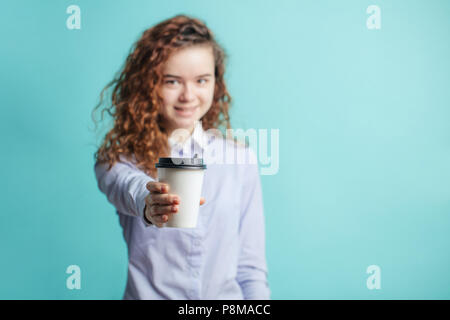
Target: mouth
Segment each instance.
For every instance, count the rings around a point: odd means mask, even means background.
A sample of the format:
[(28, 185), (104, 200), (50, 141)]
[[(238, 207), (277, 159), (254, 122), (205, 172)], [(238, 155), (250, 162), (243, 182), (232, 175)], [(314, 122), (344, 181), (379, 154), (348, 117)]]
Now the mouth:
[(189, 117), (193, 115), (198, 107), (189, 107), (191, 108), (180, 107), (174, 106), (174, 108), (177, 114), (184, 117)]

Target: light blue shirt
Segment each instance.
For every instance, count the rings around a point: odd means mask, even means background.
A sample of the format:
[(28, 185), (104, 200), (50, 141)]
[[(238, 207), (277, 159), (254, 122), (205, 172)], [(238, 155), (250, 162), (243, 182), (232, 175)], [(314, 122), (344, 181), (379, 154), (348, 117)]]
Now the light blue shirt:
[[(149, 193), (145, 185), (153, 179), (135, 166), (134, 158), (130, 160), (123, 158), (107, 172), (107, 164), (95, 163), (95, 172), (99, 188), (116, 209), (128, 249), (129, 262), (127, 283), (123, 299), (177, 299), (181, 300), (196, 299), (218, 300), (227, 299), (270, 299), (270, 292), (267, 279), (267, 267), (265, 253), (265, 229), (261, 183), (255, 154), (250, 148), (237, 144), (202, 129), (201, 124), (197, 123), (193, 133), (184, 144), (177, 144), (173, 139), (169, 140), (172, 157), (191, 157), (195, 154), (203, 158), (207, 166), (205, 171), (202, 189), (202, 195), (207, 201), (200, 206), (197, 228), (189, 229), (162, 227), (147, 224), (143, 218), (145, 198)], [(236, 159), (246, 159), (244, 163), (236, 161)], [(228, 160), (235, 158), (234, 164)]]

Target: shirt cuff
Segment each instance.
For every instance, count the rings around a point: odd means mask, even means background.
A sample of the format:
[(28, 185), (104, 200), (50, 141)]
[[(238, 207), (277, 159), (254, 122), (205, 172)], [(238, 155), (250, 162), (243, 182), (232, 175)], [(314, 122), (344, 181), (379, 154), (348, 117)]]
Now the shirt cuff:
[(147, 218), (145, 214), (145, 210), (147, 206), (146, 204), (145, 204), (143, 212), (143, 220), (145, 225), (148, 226), (153, 225), (153, 223), (149, 220)]
[(270, 290), (266, 282), (264, 281), (247, 281), (241, 284), (240, 284), (243, 294), (244, 300), (270, 300)]
[(137, 204), (136, 206), (138, 210), (139, 215), (143, 222), (146, 227), (149, 227), (154, 226), (145, 216), (145, 210), (144, 212), (146, 205), (145, 198), (149, 193), (147, 190), (146, 192), (142, 192), (137, 198)]

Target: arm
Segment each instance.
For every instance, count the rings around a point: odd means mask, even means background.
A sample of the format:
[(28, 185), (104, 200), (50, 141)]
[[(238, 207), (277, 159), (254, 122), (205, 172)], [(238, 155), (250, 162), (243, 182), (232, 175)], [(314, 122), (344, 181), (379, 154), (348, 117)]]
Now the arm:
[(261, 183), (257, 164), (250, 164), (245, 166), (244, 180), (246, 185), (243, 191), (239, 234), (240, 242), (240, 252), (238, 266), (237, 280), (243, 292), (244, 299), (255, 299), (259, 300), (270, 299), (270, 291), (267, 280), (267, 267), (265, 255), (265, 229)]
[(155, 180), (138, 169), (130, 162), (125, 160), (120, 160), (123, 162), (118, 162), (108, 171), (108, 164), (97, 162), (94, 167), (97, 181), (99, 189), (105, 194), (109, 202), (121, 213), (132, 216), (139, 217), (147, 227), (152, 225), (144, 219), (145, 198), (149, 192), (146, 188), (146, 184), (150, 181)]

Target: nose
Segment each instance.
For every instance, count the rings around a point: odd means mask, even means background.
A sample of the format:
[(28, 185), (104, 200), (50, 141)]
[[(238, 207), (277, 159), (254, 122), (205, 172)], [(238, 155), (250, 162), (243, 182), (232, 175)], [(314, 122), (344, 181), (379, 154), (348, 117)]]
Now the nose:
[(187, 82), (184, 86), (180, 96), (180, 101), (188, 102), (194, 100), (195, 97), (194, 92), (194, 88), (188, 83)]

